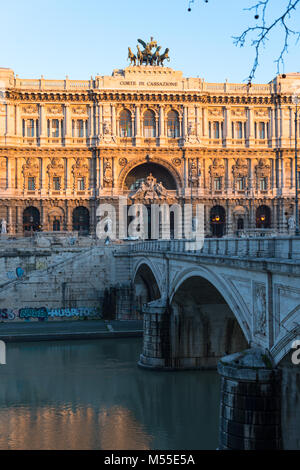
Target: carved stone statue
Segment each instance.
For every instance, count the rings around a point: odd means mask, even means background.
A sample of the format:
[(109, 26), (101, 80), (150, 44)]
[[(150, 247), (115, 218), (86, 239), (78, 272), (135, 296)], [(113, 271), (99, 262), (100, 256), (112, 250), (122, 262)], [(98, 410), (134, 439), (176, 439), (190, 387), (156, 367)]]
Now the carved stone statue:
[(157, 183), (156, 177), (155, 179), (151, 173), (150, 173), (146, 180), (141, 182), (140, 186), (136, 192), (132, 197), (133, 199), (142, 200), (140, 199), (149, 200), (166, 199), (168, 193), (161, 182)]
[(5, 219), (3, 218), (1, 221), (1, 233), (7, 233), (7, 223)]
[(296, 225), (295, 222), (295, 218), (293, 215), (289, 217), (288, 220), (288, 227), (289, 231), (294, 230), (295, 230)]
[(103, 133), (100, 137), (100, 143), (108, 144), (115, 143), (116, 141), (116, 137), (113, 135), (112, 134), (111, 125), (109, 121), (104, 121), (103, 126)]

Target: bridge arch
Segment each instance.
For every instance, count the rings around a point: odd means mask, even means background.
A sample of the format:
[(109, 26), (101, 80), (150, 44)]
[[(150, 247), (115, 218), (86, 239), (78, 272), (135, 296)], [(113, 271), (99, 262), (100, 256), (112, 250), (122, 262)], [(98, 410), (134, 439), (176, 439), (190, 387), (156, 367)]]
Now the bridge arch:
[(144, 304), (160, 298), (161, 296), (160, 281), (160, 277), (158, 271), (155, 267), (150, 261), (143, 258), (138, 262), (134, 268), (133, 273), (133, 282), (134, 300), (133, 304), (136, 315), (142, 315), (142, 308)]
[(219, 359), (226, 355), (246, 349), (251, 341), (251, 329), (246, 319), (244, 307), (226, 285), (224, 281), (206, 268), (198, 267), (184, 271), (174, 279), (170, 297), (171, 312), (170, 317), (170, 336), (172, 356), (172, 360), (176, 367), (210, 368), (216, 366)]

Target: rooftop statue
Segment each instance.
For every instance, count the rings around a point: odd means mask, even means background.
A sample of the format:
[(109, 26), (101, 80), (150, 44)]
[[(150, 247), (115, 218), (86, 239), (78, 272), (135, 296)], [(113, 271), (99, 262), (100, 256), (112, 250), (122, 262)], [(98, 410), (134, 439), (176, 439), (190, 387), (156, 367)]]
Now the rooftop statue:
[[(137, 52), (135, 55), (132, 51), (130, 47), (128, 47), (128, 60), (130, 60), (130, 65), (144, 65), (142, 64), (148, 65), (159, 66), (159, 65), (163, 66), (165, 60), (170, 61), (168, 53), (170, 49), (166, 48), (164, 53), (160, 55), (161, 46), (157, 46), (157, 42), (151, 36), (150, 42), (146, 43), (142, 39), (138, 39), (139, 44), (137, 46)], [(141, 50), (140, 45), (145, 49)], [(152, 49), (155, 48), (155, 51)]]

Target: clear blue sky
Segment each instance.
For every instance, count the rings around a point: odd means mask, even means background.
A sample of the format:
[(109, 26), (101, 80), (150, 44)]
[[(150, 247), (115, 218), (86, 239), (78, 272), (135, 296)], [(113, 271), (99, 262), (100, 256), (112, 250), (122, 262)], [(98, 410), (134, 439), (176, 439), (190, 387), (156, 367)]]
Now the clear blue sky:
[[(2, 2), (0, 37), (2, 46), (0, 52), (0, 67), (11, 67), (20, 77), (27, 78), (39, 77), (63, 79), (67, 74), (70, 79), (87, 79), (98, 74), (109, 76), (114, 68), (123, 68), (127, 66), (128, 45), (135, 50), (138, 38), (148, 40), (152, 35), (163, 48), (169, 47), (171, 60), (168, 66), (183, 71), (185, 76), (199, 76), (210, 82), (221, 82), (227, 79), (232, 82), (242, 82), (249, 75), (255, 51), (250, 47), (238, 48), (233, 45), (232, 36), (242, 32), (248, 24), (255, 24), (254, 13), (243, 11), (243, 7), (253, 4), (255, 0), (209, 0), (208, 4), (201, 0), (196, 0), (191, 13), (187, 12), (188, 0), (71, 0), (15, 0)], [(276, 74), (276, 66), (274, 62), (280, 43), (279, 32), (273, 34), (261, 59), (254, 82), (260, 83), (269, 82)], [(292, 45), (285, 61), (285, 72), (300, 72), (300, 41), (298, 45)], [(300, 29), (300, 8), (296, 11), (294, 22)], [(287, 0), (270, 0), (279, 8)]]

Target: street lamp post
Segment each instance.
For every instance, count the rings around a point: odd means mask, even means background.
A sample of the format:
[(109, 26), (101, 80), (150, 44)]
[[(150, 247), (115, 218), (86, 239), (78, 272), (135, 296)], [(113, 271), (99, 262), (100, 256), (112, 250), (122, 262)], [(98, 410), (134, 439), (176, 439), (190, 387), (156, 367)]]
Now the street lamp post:
[(293, 102), (296, 106), (295, 113), (295, 236), (299, 236), (299, 212), (298, 205), (299, 207), (298, 200), (298, 164), (297, 159), (298, 161), (298, 154), (297, 156), (298, 150), (297, 141), (298, 135), (297, 137), (298, 131), (298, 108), (299, 98), (298, 94), (294, 94), (293, 97)]

